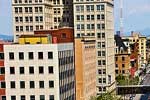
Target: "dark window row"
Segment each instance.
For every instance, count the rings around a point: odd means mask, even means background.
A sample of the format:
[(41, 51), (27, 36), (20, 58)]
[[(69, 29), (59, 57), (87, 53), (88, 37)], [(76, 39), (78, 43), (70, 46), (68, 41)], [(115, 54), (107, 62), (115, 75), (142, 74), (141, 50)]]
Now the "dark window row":
[[(13, 56), (15, 56), (14, 53), (15, 52), (9, 52), (9, 58), (10, 60), (14, 60), (15, 57)], [(34, 59), (34, 53), (32, 52), (28, 52), (28, 59)], [(22, 60), (24, 59), (24, 52), (19, 52), (19, 59)], [(43, 57), (44, 59), (43, 52), (38, 52), (38, 59), (43, 59)], [(53, 59), (53, 52), (48, 52), (48, 59)]]
[[(48, 72), (49, 74), (53, 74), (54, 73), (53, 66), (49, 66), (48, 68)], [(38, 70), (39, 68), (39, 74), (44, 74), (44, 66), (39, 66)], [(19, 67), (19, 74), (25, 74), (25, 68), (23, 67)], [(29, 74), (34, 74), (35, 73), (34, 68), (35, 67), (31, 66), (29, 68)], [(15, 67), (10, 67), (10, 74), (15, 74)], [(5, 69), (4, 68), (0, 68), (0, 74), (4, 74), (5, 73)]]
[[(20, 98), (20, 100), (27, 100), (27, 96), (23, 95), (21, 95)], [(39, 98), (39, 100), (46, 100), (45, 97), (45, 95), (40, 95)], [(11, 98), (10, 100), (17, 100), (15, 95), (11, 95), (10, 99)], [(28, 100), (36, 100), (35, 97), (35, 95), (30, 95), (30, 99)], [(49, 99), (47, 100), (54, 100), (54, 95), (49, 95)], [(7, 97), (5, 96), (1, 96), (1, 100), (7, 100)]]

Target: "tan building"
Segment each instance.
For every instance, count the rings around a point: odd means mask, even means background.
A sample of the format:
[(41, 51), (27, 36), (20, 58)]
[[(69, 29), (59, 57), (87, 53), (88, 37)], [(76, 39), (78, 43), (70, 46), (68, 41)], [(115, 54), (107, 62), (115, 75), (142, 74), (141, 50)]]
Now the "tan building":
[(72, 18), (73, 20), (72, 11), (72, 1), (68, 0), (31, 0), (12, 0), (12, 3), (13, 25), (14, 41), (17, 41), (19, 36), (19, 35), (24, 34), (33, 34), (33, 31), (38, 30), (43, 30), (56, 29), (62, 27), (72, 27), (73, 25), (73, 23)]
[(97, 74), (97, 94), (100, 95), (101, 93), (105, 93), (107, 91), (111, 91), (115, 89), (115, 62), (114, 57), (115, 59), (114, 44), (114, 18), (113, 13), (114, 5), (112, 0), (73, 0), (74, 18), (74, 32), (75, 38), (79, 38), (83, 36), (95, 37), (96, 41), (96, 50)]
[(146, 58), (146, 36), (142, 36), (140, 33), (136, 32), (132, 32), (131, 35), (132, 36), (125, 36), (121, 38), (125, 40), (126, 39), (128, 39), (128, 42), (124, 44), (127, 44), (125, 45), (129, 47), (131, 44), (137, 43), (138, 44), (138, 48), (139, 60), (139, 67), (137, 68), (139, 68), (147, 63)]
[(76, 100), (89, 100), (91, 96), (96, 96), (96, 54), (95, 56), (96, 52), (95, 45), (95, 40), (92, 40), (95, 38), (78, 38), (76, 39), (75, 40), (75, 67), (76, 83)]
[(119, 35), (115, 35), (115, 40), (116, 48), (115, 52), (116, 50), (115, 57), (115, 67), (116, 71), (115, 69), (116, 75), (116, 76), (120, 75), (127, 76), (130, 74), (129, 71), (130, 67), (131, 69), (130, 62), (130, 52), (128, 52), (128, 49), (123, 42), (123, 41)]

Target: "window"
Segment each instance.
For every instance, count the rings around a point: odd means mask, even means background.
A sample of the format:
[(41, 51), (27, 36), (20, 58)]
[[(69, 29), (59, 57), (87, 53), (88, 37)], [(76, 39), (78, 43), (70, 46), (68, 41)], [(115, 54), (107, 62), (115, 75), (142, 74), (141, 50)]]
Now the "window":
[(16, 100), (16, 96), (11, 96), (11, 100)]
[(29, 72), (30, 74), (34, 74), (34, 67), (29, 67)]
[(20, 70), (20, 74), (24, 74), (24, 67), (20, 67), (19, 70)]
[(40, 95), (40, 100), (45, 100), (45, 96), (44, 95)]
[(34, 59), (33, 52), (29, 52), (28, 55), (28, 56), (30, 60), (33, 59)]
[(26, 100), (25, 95), (21, 95), (21, 100)]
[(43, 59), (43, 52), (38, 52), (38, 59)]
[(103, 69), (103, 74), (106, 74), (106, 69)]
[(39, 74), (43, 74), (44, 72), (44, 68), (45, 67), (41, 66), (39, 68)]
[(48, 59), (53, 59), (53, 52), (48, 52)]
[(19, 60), (23, 60), (24, 58), (24, 53), (23, 52), (19, 52)]
[(54, 88), (54, 81), (49, 81), (49, 88)]
[(103, 91), (106, 91), (106, 87), (103, 87)]
[(53, 66), (49, 66), (48, 68), (49, 74), (55, 73), (53, 71)]
[(0, 67), (0, 74), (5, 74), (5, 67)]
[(15, 88), (15, 81), (11, 81), (10, 84), (10, 88)]
[(116, 64), (116, 68), (118, 68), (118, 64)]
[(20, 81), (20, 88), (25, 88), (25, 81)]
[(106, 78), (103, 78), (103, 83), (106, 83)]
[(98, 74), (102, 74), (102, 73), (101, 69), (98, 69)]
[(105, 65), (106, 65), (106, 61), (104, 60), (102, 60), (102, 64)]
[(15, 68), (14, 67), (10, 67), (10, 74), (15, 74)]
[(125, 61), (125, 57), (122, 57), (122, 61)]
[(125, 66), (125, 64), (122, 64), (122, 68), (126, 67)]
[(12, 60), (14, 59), (14, 54), (15, 53), (11, 52), (9, 54), (9, 59)]
[(102, 83), (102, 79), (100, 77), (98, 80), (99, 83)]
[(122, 74), (125, 74), (125, 70), (122, 70)]
[(35, 84), (34, 81), (30, 81), (30, 88), (35, 88)]
[(1, 84), (1, 88), (6, 88), (6, 83), (2, 81)]
[(101, 62), (101, 60), (98, 60), (98, 65), (102, 65)]
[(49, 98), (49, 100), (54, 100), (54, 95), (50, 95)]
[(2, 100), (6, 100), (6, 96), (2, 96)]
[(40, 88), (44, 88), (44, 81), (39, 81), (39, 86)]
[(115, 70), (116, 74), (118, 74), (118, 70)]
[(30, 100), (35, 100), (35, 96), (34, 95), (30, 95)]
[(0, 59), (4, 59), (4, 53), (0, 53)]
[(104, 5), (101, 5), (101, 10), (104, 10)]
[(101, 51), (98, 51), (98, 56), (101, 56)]

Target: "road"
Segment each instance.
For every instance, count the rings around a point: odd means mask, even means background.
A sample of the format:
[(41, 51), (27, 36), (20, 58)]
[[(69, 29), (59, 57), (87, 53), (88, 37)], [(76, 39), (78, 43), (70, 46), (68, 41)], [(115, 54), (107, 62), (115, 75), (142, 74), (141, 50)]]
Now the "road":
[[(133, 99), (134, 100), (150, 100), (150, 94), (136, 94), (135, 98), (134, 96)], [(143, 80), (142, 84), (140, 85), (150, 85), (150, 74), (146, 74), (144, 79)]]

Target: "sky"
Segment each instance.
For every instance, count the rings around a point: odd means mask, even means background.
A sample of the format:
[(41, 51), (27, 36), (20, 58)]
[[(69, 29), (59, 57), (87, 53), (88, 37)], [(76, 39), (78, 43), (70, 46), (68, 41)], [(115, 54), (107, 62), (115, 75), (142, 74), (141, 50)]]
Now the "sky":
[[(124, 32), (137, 31), (141, 31), (146, 29), (150, 29), (150, 0), (123, 0), (123, 20)], [(11, 0), (0, 0), (0, 34), (3, 34), (12, 35), (12, 21), (11, 4)], [(115, 20), (115, 31), (119, 30), (119, 0), (114, 0), (115, 2), (114, 18)]]

